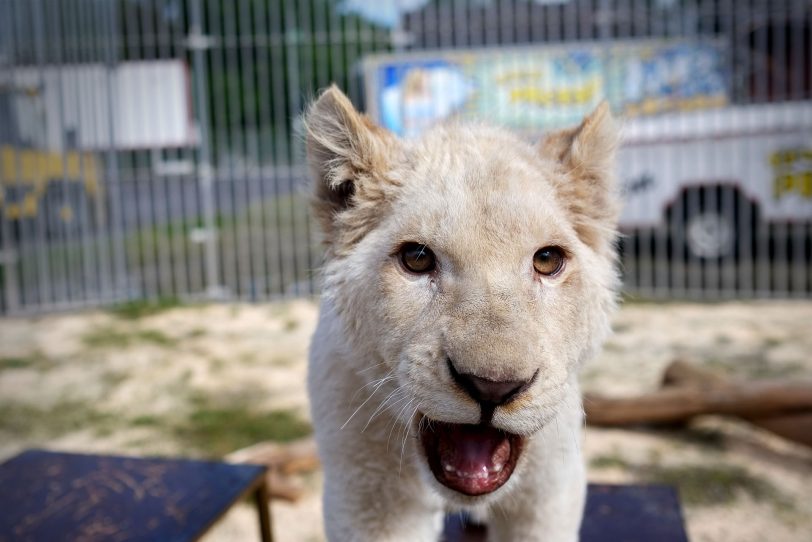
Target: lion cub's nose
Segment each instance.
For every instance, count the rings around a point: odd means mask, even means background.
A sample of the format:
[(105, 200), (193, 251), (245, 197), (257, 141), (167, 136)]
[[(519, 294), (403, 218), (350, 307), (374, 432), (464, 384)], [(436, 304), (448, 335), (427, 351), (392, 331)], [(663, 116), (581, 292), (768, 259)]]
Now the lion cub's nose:
[(472, 374), (458, 372), (452, 361), (448, 359), (449, 370), (455, 382), (467, 392), (473, 399), (482, 404), (488, 404), (496, 406), (505, 404), (524, 392), (534, 382), (537, 372), (530, 380), (515, 380), (495, 381)]

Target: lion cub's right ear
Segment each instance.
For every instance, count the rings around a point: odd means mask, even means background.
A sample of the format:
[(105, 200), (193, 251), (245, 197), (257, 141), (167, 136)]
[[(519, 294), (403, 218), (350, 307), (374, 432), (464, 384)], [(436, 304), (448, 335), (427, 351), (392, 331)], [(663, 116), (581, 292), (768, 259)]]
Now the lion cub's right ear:
[(327, 245), (339, 252), (355, 243), (374, 227), (385, 208), (397, 183), (386, 177), (398, 150), (398, 142), (394, 135), (372, 123), (366, 116), (357, 112), (350, 101), (334, 84), (322, 93), (306, 113), (305, 120), (308, 163), (313, 181), (312, 202), (314, 213), (321, 223)]

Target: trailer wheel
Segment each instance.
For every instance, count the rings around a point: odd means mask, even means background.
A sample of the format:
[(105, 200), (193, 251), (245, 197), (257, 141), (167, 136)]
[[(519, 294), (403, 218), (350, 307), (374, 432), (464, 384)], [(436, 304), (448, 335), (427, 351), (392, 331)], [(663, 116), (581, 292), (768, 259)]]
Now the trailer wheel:
[(686, 189), (667, 211), (669, 238), (672, 245), (672, 253), (680, 258), (710, 261), (737, 258), (744, 253), (752, 253), (755, 232), (758, 221), (758, 208), (734, 186), (714, 185)]

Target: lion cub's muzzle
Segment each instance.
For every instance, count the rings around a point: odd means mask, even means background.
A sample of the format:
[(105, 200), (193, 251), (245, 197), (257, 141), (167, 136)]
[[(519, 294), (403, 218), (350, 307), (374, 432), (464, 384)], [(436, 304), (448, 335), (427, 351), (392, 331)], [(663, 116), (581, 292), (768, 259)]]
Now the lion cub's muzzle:
[(537, 370), (530, 379), (494, 381), (472, 374), (459, 372), (449, 358), (447, 364), (455, 383), (481, 406), (481, 419), (479, 424), (455, 424), (435, 421), (422, 425), (420, 437), (429, 466), (437, 481), (449, 488), (469, 496), (483, 495), (494, 491), (506, 483), (514, 471), (524, 444), (524, 438), (493, 427), (489, 425), (495, 409), (514, 400), (530, 388), (538, 376)]
[(488, 423), (496, 407), (509, 403), (529, 389), (538, 377), (538, 370), (527, 380), (504, 380), (498, 381), (485, 378), (472, 374), (458, 372), (452, 360), (447, 358), (448, 369), (455, 382), (473, 399), (479, 404), (482, 412), (482, 423)]

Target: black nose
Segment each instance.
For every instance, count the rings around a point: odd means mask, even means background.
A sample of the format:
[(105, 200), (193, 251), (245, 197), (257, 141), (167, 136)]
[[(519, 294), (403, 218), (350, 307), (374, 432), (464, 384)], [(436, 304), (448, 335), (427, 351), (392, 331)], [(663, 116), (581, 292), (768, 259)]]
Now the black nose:
[(528, 380), (514, 380), (496, 381), (484, 378), (472, 374), (458, 373), (451, 359), (447, 359), (449, 370), (456, 383), (461, 387), (475, 400), (480, 403), (498, 406), (507, 403), (529, 388), (536, 378), (538, 371)]

